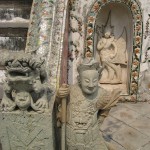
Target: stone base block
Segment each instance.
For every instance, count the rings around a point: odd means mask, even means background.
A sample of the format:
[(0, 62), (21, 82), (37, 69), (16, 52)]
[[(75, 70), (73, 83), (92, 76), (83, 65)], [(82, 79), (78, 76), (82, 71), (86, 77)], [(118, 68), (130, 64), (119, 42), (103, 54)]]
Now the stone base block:
[(38, 114), (34, 112), (24, 112), (17, 111), (9, 113), (4, 112), (0, 112), (0, 137), (2, 145), (2, 149), (5, 150), (53, 150), (55, 149), (54, 140), (54, 136), (52, 122), (52, 116), (49, 114)]

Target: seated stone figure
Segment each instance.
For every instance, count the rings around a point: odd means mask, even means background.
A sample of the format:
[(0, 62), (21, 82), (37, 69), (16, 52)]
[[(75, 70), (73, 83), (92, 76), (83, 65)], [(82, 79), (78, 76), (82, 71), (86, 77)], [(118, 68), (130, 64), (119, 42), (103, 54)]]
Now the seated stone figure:
[(94, 61), (94, 59), (87, 60), (85, 59), (82, 64), (79, 65), (77, 69), (79, 74), (78, 79), (78, 84), (72, 85), (69, 89), (66, 85), (66, 87), (61, 87), (58, 91), (58, 97), (63, 99), (69, 95), (69, 100), (67, 104), (67, 112), (66, 135), (66, 143), (67, 147), (66, 150), (107, 150), (109, 149), (106, 144), (103, 138), (99, 128), (100, 128), (100, 124), (109, 111), (111, 107), (115, 105), (119, 99), (119, 94), (120, 94), (119, 90), (114, 91), (110, 93), (105, 90), (98, 85), (102, 69), (99, 65), (99, 63)]

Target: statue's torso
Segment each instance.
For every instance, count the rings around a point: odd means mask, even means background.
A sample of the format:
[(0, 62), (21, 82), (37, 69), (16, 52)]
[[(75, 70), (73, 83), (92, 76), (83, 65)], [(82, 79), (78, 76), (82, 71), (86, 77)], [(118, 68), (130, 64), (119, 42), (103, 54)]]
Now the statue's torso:
[[(73, 148), (74, 147), (79, 149), (77, 150), (80, 150), (81, 149), (77, 147), (80, 146), (83, 148), (89, 148), (89, 150), (94, 150), (92, 149), (99, 150), (107, 150), (106, 146), (105, 145), (101, 134), (99, 128), (97, 118), (98, 108), (97, 110), (96, 105), (97, 101), (100, 99), (100, 95), (101, 93), (99, 89), (97, 96), (95, 98), (91, 99), (86, 98), (83, 94), (79, 86), (78, 85), (74, 85), (71, 87), (70, 96), (70, 100), (68, 104), (67, 115), (67, 140), (68, 150), (72, 150)], [(94, 147), (96, 141), (102, 142), (100, 147), (99, 143), (98, 146), (99, 144), (98, 148)]]
[(114, 47), (112, 43), (114, 42), (114, 37), (112, 37), (108, 39), (104, 38), (102, 39), (104, 43), (104, 46), (100, 53), (102, 61), (106, 61), (112, 58), (109, 57), (114, 54)]

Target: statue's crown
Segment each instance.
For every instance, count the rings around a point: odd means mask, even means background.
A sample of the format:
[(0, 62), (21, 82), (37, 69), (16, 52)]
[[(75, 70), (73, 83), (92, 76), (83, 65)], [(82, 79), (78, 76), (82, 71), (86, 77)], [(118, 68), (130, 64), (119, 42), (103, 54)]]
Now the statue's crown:
[(95, 70), (99, 72), (99, 75), (101, 73), (103, 69), (102, 66), (100, 66), (99, 62), (98, 62), (93, 58), (88, 59), (90, 58), (84, 58), (82, 62), (77, 68), (77, 70), (79, 74), (84, 71), (89, 70)]
[(105, 25), (102, 25), (103, 34), (104, 33), (108, 31), (112, 33), (113, 33), (114, 28), (115, 27), (111, 25), (111, 10), (108, 15), (108, 17)]

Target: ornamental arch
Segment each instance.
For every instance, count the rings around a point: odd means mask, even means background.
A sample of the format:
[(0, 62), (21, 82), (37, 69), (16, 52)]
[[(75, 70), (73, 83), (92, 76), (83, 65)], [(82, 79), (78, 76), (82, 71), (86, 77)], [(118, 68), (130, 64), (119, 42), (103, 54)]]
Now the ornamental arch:
[[(139, 73), (140, 64), (142, 47), (143, 26), (142, 17), (142, 13), (141, 9), (140, 4), (138, 1), (134, 0), (96, 0), (92, 5), (89, 11), (87, 16), (86, 29), (85, 48), (85, 55), (90, 52), (92, 56), (96, 57), (96, 46), (97, 36), (96, 38), (97, 30), (97, 24), (98, 18), (101, 14), (99, 13), (104, 12), (105, 7), (107, 9), (108, 5), (110, 8), (112, 5), (111, 11), (117, 7), (117, 6), (125, 8), (130, 16), (130, 20), (131, 24), (129, 33), (131, 33), (131, 38), (127, 47), (129, 54), (129, 58), (128, 56), (129, 62), (128, 67), (127, 72), (128, 70), (127, 81), (128, 79), (127, 87), (128, 89), (126, 94), (123, 95), (125, 95), (125, 99), (131, 101), (135, 101), (137, 96), (138, 87)], [(127, 27), (127, 31), (128, 29), (130, 27)]]

